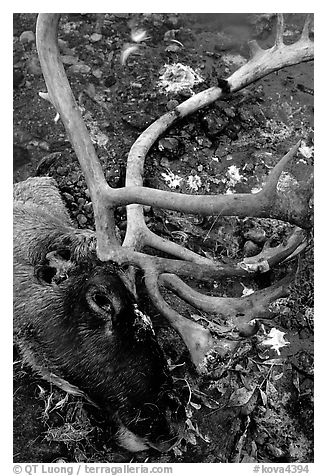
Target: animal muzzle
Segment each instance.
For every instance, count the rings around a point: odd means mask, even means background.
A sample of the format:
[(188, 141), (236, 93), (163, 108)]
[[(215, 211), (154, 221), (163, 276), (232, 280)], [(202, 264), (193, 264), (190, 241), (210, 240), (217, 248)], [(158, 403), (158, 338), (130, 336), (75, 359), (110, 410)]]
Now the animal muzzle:
[(185, 409), (185, 404), (174, 391), (167, 391), (160, 394), (156, 404), (150, 403), (145, 403), (139, 410), (136, 417), (126, 424), (120, 420), (119, 425), (119, 429), (116, 435), (116, 439), (120, 445), (132, 452), (147, 450), (151, 448), (161, 452), (166, 452), (178, 444), (184, 435), (186, 418)]
[(173, 447), (177, 446), (183, 437), (185, 429), (185, 423), (181, 423), (179, 424), (174, 424), (172, 430), (169, 435), (162, 435), (152, 440), (147, 437), (141, 437), (132, 432), (128, 428), (121, 424), (119, 429), (116, 434), (116, 439), (118, 444), (124, 448), (131, 452), (135, 452), (146, 451), (150, 449), (154, 449), (160, 452), (167, 452), (173, 448)]

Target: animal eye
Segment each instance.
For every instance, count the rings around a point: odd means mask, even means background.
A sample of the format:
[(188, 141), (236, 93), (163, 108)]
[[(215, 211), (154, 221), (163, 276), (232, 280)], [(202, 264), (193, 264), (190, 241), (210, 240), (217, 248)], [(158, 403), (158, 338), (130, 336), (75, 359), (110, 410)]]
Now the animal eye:
[(89, 302), (91, 308), (97, 312), (97, 314), (100, 314), (104, 316), (104, 312), (107, 318), (109, 313), (111, 316), (114, 312), (114, 308), (111, 301), (108, 296), (104, 293), (97, 291), (93, 293), (92, 292), (91, 298)]
[(110, 301), (108, 297), (105, 294), (101, 293), (95, 293), (93, 297), (95, 304), (105, 310), (110, 311), (112, 310), (112, 306)]

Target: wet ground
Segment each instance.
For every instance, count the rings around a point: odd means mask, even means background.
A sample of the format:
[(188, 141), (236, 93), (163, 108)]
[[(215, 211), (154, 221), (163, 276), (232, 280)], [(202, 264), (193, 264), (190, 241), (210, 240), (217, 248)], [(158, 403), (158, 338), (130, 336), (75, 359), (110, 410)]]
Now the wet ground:
[[(127, 154), (132, 144), (144, 129), (169, 109), (189, 96), (191, 91), (168, 95), (157, 86), (164, 64), (180, 63), (192, 67), (203, 80), (192, 89), (197, 92), (217, 84), (218, 79), (225, 79), (248, 58), (247, 40), (255, 38), (265, 47), (272, 45), (276, 18), (272, 15), (198, 14), (106, 15), (100, 36), (94, 36), (96, 19), (93, 15), (73, 15), (61, 19), (60, 44), (69, 79), (90, 131), (107, 179), (112, 186), (123, 186)], [(244, 286), (265, 287), (293, 268), (296, 275), (291, 295), (281, 303), (275, 322), (266, 324), (266, 331), (275, 326), (285, 333), (290, 344), (282, 349), (280, 357), (272, 351), (262, 356), (253, 340), (245, 341), (240, 355), (226, 366), (218, 379), (199, 377), (194, 373), (180, 339), (145, 302), (151, 312), (162, 345), (171, 364), (183, 364), (175, 370), (176, 377), (186, 378), (193, 393), (188, 412), (188, 433), (179, 448), (167, 455), (149, 454), (134, 456), (134, 461), (191, 462), (312, 462), (313, 457), (313, 252), (311, 244), (297, 262), (281, 266), (263, 279), (249, 283), (232, 280), (212, 285), (202, 285), (202, 291), (240, 297)], [(175, 125), (152, 148), (147, 157), (144, 180), (146, 185), (169, 190), (178, 182), (178, 191), (190, 193), (220, 193), (249, 192), (260, 186), (274, 164), (297, 140), (302, 139), (301, 151), (291, 169), (292, 175), (299, 183), (306, 183), (313, 168), (313, 63), (304, 63), (272, 74), (225, 100), (219, 101)], [(38, 92), (45, 90), (33, 39), (22, 40), (21, 33), (35, 30), (36, 15), (16, 14), (14, 21), (14, 180), (19, 181), (36, 174), (54, 176), (76, 226), (93, 228), (93, 213), (83, 176), (61, 122), (54, 122), (55, 112), (51, 105), (39, 97)], [(89, 461), (130, 461), (132, 457), (115, 446), (101, 423), (101, 415), (96, 415), (81, 401), (65, 394), (43, 382), (21, 363), (19, 355), (14, 356), (14, 462)], [(276, 221), (215, 217), (209, 217), (205, 220), (168, 211), (148, 209), (146, 213), (147, 224), (156, 233), (180, 243), (206, 256), (228, 260), (242, 258), (247, 251), (245, 233), (255, 225), (277, 240), (283, 237), (288, 228)], [(130, 30), (135, 26), (146, 29), (149, 38), (135, 55), (131, 55), (123, 67), (120, 61), (123, 44), (130, 41)], [(299, 37), (303, 15), (287, 15), (285, 41), (292, 43)], [(117, 210), (117, 224), (123, 237), (126, 227), (125, 210)], [(193, 311), (170, 296), (166, 296), (179, 311), (189, 316)]]

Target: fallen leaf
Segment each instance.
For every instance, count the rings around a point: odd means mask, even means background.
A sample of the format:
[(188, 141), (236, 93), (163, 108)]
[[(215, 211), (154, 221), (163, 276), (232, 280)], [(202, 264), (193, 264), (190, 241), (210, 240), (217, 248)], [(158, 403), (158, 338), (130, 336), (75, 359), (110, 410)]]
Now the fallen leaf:
[(138, 50), (139, 50), (139, 46), (137, 45), (125, 44), (123, 47), (121, 54), (121, 64), (124, 65), (125, 65), (129, 56), (133, 54)]
[(272, 328), (264, 341), (262, 341), (262, 345), (266, 346), (270, 346), (272, 349), (276, 351), (279, 356), (281, 354), (280, 353), (279, 349), (286, 346), (290, 344), (290, 342), (286, 341), (285, 341), (284, 337), (285, 333), (280, 331), (276, 328)]
[(243, 406), (247, 404), (253, 395), (255, 390), (256, 389), (250, 390), (248, 390), (244, 387), (242, 387), (234, 391), (230, 397), (228, 404), (230, 406)]
[(259, 389), (262, 401), (264, 406), (268, 405), (267, 404), (267, 397), (266, 393), (263, 390)]

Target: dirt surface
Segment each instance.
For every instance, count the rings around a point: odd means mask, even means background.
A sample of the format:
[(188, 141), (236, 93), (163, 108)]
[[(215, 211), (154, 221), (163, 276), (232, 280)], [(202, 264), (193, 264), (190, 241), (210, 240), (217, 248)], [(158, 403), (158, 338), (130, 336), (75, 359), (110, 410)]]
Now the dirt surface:
[[(241, 296), (245, 286), (259, 289), (271, 284), (292, 270), (295, 276), (290, 297), (278, 301), (276, 320), (263, 323), (257, 336), (243, 340), (236, 355), (227, 361), (216, 363), (216, 378), (200, 377), (195, 374), (180, 338), (163, 322), (144, 297), (144, 304), (151, 313), (161, 343), (177, 378), (186, 378), (191, 390), (186, 434), (179, 447), (165, 455), (145, 454), (132, 455), (114, 445), (109, 430), (102, 425), (102, 417), (80, 400), (51, 387), (22, 365), (18, 354), (14, 359), (14, 462), (121, 462), (125, 461), (172, 462), (313, 462), (313, 252), (311, 242), (306, 251), (296, 260), (254, 280), (227, 280), (223, 283), (194, 283), (204, 292), (221, 295)], [(100, 35), (96, 35), (96, 16), (72, 14), (61, 19), (60, 46), (69, 80), (91, 134), (107, 180), (114, 187), (123, 186), (127, 153), (142, 131), (156, 119), (192, 94), (217, 84), (218, 79), (225, 79), (249, 57), (247, 40), (255, 38), (265, 47), (272, 45), (276, 19), (273, 15), (219, 14), (106, 14)], [(261, 186), (272, 167), (297, 140), (302, 139), (301, 150), (285, 176), (305, 185), (313, 170), (313, 63), (305, 63), (279, 71), (225, 100), (217, 102), (178, 123), (154, 145), (147, 156), (144, 180), (145, 185), (168, 190), (178, 184), (176, 190), (189, 193), (219, 193), (250, 192)], [(82, 228), (94, 228), (92, 206), (82, 173), (60, 120), (56, 122), (54, 108), (37, 94), (46, 89), (38, 62), (33, 35), (22, 32), (35, 32), (36, 14), (14, 14), (14, 181), (20, 181), (35, 174), (54, 176), (76, 225)], [(156, 233), (180, 243), (205, 256), (230, 261), (261, 250), (263, 242), (253, 237), (250, 241), (245, 234), (254, 229), (279, 243), (291, 227), (273, 220), (214, 217), (202, 218), (147, 207), (146, 223)], [(164, 65), (177, 63), (192, 67), (203, 80), (188, 91), (166, 94), (158, 85)], [(121, 65), (121, 52), (133, 28), (144, 28), (149, 38)], [(259, 345), (260, 337), (273, 328), (285, 333), (288, 344), (277, 353)], [(299, 37), (304, 15), (287, 14), (285, 42), (293, 42)], [(205, 318), (168, 294), (168, 301), (187, 317)], [(123, 238), (126, 227), (125, 209), (118, 209), (117, 224)]]

